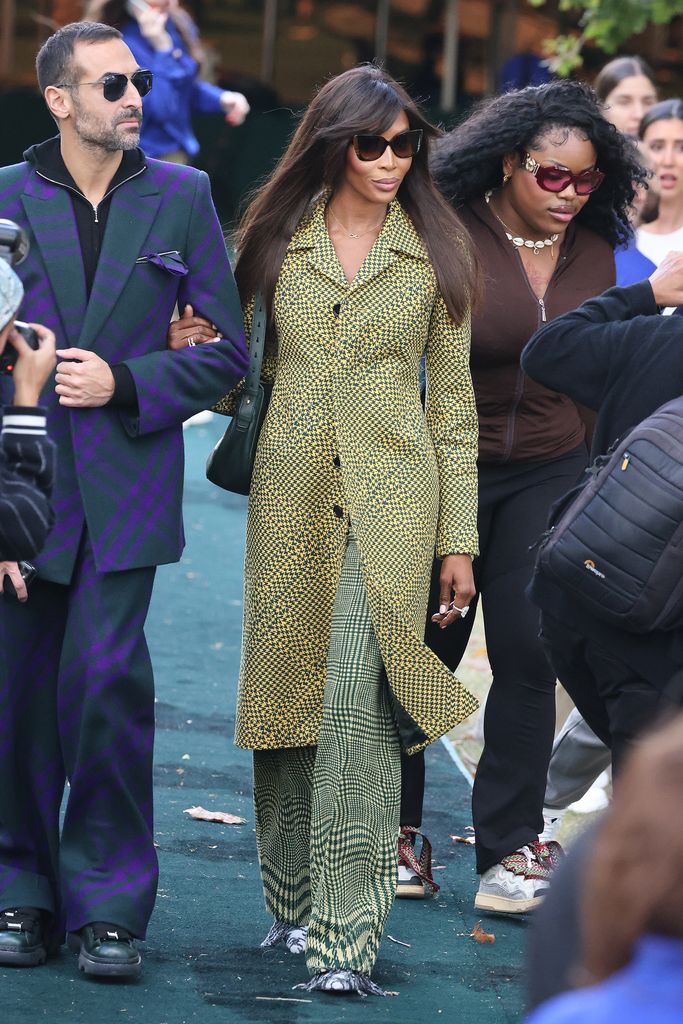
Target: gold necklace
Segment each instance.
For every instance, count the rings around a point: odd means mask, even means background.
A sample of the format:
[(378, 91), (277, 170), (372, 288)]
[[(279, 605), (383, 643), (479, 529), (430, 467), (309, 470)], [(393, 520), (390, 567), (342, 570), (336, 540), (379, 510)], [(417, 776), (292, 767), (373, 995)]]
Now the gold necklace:
[(485, 200), (494, 216), (505, 229), (506, 236), (513, 245), (518, 248), (525, 247), (531, 249), (533, 254), (537, 255), (542, 251), (544, 247), (550, 247), (551, 251), (551, 255), (554, 259), (554, 244), (559, 238), (559, 234), (553, 234), (545, 239), (536, 241), (524, 239), (523, 237), (513, 235), (509, 228), (502, 219), (496, 212), (490, 202), (491, 194), (490, 191), (485, 194)]
[(364, 237), (367, 234), (375, 230), (382, 225), (386, 216), (386, 211), (381, 221), (377, 224), (360, 233), (350, 232), (334, 213), (330, 205), (328, 203), (327, 210), (329, 213), (337, 223), (350, 238), (357, 239)]

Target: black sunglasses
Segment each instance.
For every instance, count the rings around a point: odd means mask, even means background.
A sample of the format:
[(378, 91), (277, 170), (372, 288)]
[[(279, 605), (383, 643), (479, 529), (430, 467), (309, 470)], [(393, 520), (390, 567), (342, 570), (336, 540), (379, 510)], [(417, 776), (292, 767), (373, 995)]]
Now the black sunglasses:
[(391, 148), (395, 156), (402, 159), (411, 158), (418, 154), (422, 140), (423, 132), (421, 129), (408, 131), (399, 134), (390, 140), (381, 135), (371, 134), (360, 134), (353, 136), (352, 143), (358, 159), (362, 161), (375, 161), (383, 155), (387, 147)]
[[(150, 92), (153, 82), (153, 74), (151, 70), (141, 69), (129, 76), (122, 73), (107, 73), (98, 82), (82, 82), (76, 84), (81, 85), (102, 86), (104, 99), (110, 102), (115, 102), (121, 99), (126, 91), (129, 81), (133, 84), (140, 96), (144, 97)], [(63, 83), (63, 87), (70, 87)]]

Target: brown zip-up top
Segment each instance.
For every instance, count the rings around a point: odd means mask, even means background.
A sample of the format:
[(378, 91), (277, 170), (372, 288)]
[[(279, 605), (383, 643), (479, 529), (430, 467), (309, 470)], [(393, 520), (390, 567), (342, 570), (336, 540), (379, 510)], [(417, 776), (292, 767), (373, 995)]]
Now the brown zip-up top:
[(592, 231), (574, 223), (568, 227), (555, 271), (542, 300), (537, 298), (528, 281), (518, 251), (508, 240), (501, 226), (482, 198), (459, 212), (470, 232), (484, 271), (485, 294), (472, 319), (471, 367), (479, 419), (479, 459), (483, 462), (501, 463), (553, 459), (575, 448), (585, 438), (585, 427), (577, 406), (571, 399), (532, 381), (520, 368), (520, 353), (541, 324), (571, 310), (615, 284), (615, 266), (612, 247)]

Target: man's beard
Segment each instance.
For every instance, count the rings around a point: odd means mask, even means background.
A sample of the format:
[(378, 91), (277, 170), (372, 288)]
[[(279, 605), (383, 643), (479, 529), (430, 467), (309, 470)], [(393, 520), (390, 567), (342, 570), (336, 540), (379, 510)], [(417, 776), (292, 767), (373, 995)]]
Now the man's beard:
[[(75, 130), (81, 142), (87, 146), (111, 153), (134, 149), (139, 145), (140, 135), (139, 123), (137, 129), (130, 127), (122, 128), (117, 124), (108, 124), (96, 121), (85, 114), (79, 105), (75, 104), (76, 109)], [(139, 113), (134, 110), (120, 115), (121, 119), (140, 119)]]

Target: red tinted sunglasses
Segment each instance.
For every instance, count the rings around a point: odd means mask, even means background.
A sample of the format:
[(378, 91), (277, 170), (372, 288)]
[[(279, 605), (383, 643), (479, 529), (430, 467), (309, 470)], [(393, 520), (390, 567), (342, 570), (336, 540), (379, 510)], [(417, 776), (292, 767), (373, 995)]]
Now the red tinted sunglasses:
[(387, 147), (390, 147), (397, 158), (405, 159), (414, 157), (419, 151), (423, 134), (423, 130), (413, 130), (400, 133), (390, 140), (381, 135), (371, 134), (358, 134), (353, 137), (352, 142), (356, 155), (360, 161), (375, 161), (383, 155)]
[(574, 174), (568, 170), (553, 165), (547, 166), (540, 165), (528, 152), (522, 152), (521, 157), (521, 166), (535, 177), (539, 187), (545, 191), (553, 193), (561, 193), (572, 183), (577, 195), (587, 195), (597, 190), (603, 182), (605, 177), (604, 173), (597, 169), (584, 171), (578, 174)]

